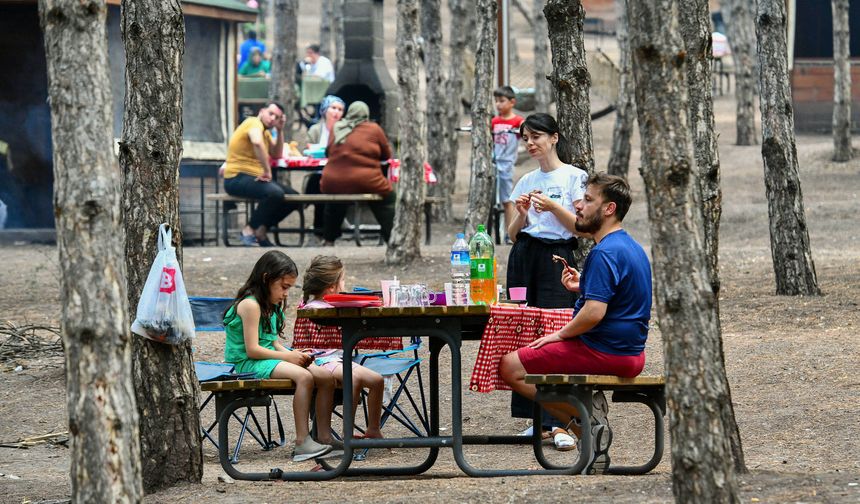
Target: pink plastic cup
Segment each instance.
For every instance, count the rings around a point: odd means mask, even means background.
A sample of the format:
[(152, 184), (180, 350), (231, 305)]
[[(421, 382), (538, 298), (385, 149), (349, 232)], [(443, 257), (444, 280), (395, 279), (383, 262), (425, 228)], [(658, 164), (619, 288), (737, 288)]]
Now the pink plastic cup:
[(510, 299), (514, 301), (525, 301), (527, 298), (527, 287), (509, 287), (509, 293)]

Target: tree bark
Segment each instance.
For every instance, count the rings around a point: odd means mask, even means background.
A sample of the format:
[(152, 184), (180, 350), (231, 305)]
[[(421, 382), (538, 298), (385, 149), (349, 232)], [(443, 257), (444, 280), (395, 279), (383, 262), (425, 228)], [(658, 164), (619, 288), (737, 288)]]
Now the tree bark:
[(66, 393), (70, 439), (70, 476), (73, 502), (139, 502), (142, 498), (138, 421), (131, 371), (131, 348), (125, 280), (126, 272), (123, 253), (124, 237), (121, 226), (120, 191), (121, 177), (113, 151), (112, 112), (106, 29), (107, 6), (103, 0), (85, 4), (72, 0), (39, 0), (38, 9), (44, 36), (51, 115), (54, 175), (54, 202), (59, 260), (60, 266), (61, 330), (65, 351)]
[(755, 71), (755, 24), (753, 19), (752, 4), (746, 0), (729, 0), (723, 9), (724, 14), (728, 14), (727, 24), (728, 38), (732, 51), (735, 68), (736, 124), (737, 135), (736, 140), (737, 145), (755, 145), (757, 142), (755, 124), (755, 114), (754, 105), (756, 88)]
[(771, 248), (776, 281), (776, 294), (781, 295), (820, 295), (810, 247), (808, 231), (805, 219), (802, 194), (798, 171), (790, 81), (787, 63), (786, 28), (786, 12), (783, 0), (759, 0), (756, 23), (761, 89), (760, 103), (762, 119), (762, 149), (766, 195), (768, 202)]
[[(712, 40), (710, 15), (707, 0), (689, 0), (679, 3), (681, 32), (686, 52), (686, 80), (689, 96), (687, 112), (696, 164), (696, 178), (698, 189), (695, 202), (701, 208), (703, 219), (703, 242), (709, 280), (714, 297), (714, 306), (719, 315), (720, 280), (718, 260), (719, 228), (721, 212), (720, 163), (714, 121), (712, 88)], [(740, 434), (735, 418), (731, 396), (730, 386), (726, 378), (725, 363), (719, 317), (715, 321), (719, 343), (719, 355), (714, 364), (719, 366), (728, 400), (720, 404), (721, 418), (729, 438), (735, 470), (740, 473), (747, 473)]]
[(333, 0), (333, 21), (335, 29), (334, 41), (335, 51), (335, 61), (336, 69), (339, 70), (343, 64), (345, 52), (344, 31), (344, 25), (343, 21), (344, 15), (344, 6), (345, 0)]
[(560, 131), (572, 146), (572, 158), (568, 162), (591, 173), (594, 171), (594, 163), (590, 108), (590, 76), (587, 68), (583, 34), (583, 24), (585, 13), (580, 0), (547, 0), (544, 13), (548, 23), (548, 31), (552, 54), (553, 69), (551, 79), (557, 99), (558, 120)]
[(544, 15), (543, 11), (545, 4), (545, 0), (534, 0), (533, 7), (533, 17), (534, 60), (535, 80), (535, 112), (549, 112), (549, 108), (552, 101), (552, 87), (547, 74), (548, 64), (548, 32), (547, 21)]
[[(272, 53), (270, 86), (269, 91), (270, 100), (280, 103), (284, 108), (284, 112), (288, 118), (292, 116), (297, 100), (295, 89), (295, 73), (297, 57), (298, 0), (274, 0), (273, 4), (274, 16), (274, 47)], [(284, 129), (290, 129), (293, 122), (288, 120)]]
[(397, 26), (396, 39), (397, 77), (401, 99), (399, 114), (399, 130), (401, 134), (401, 144), (400, 155), (401, 162), (400, 179), (397, 185), (397, 206), (394, 225), (389, 242), (386, 257), (386, 264), (407, 264), (420, 256), (420, 247), (423, 234), (422, 217), (425, 194), (425, 185), (423, 173), (424, 148), (422, 115), (418, 106), (419, 68), (419, 43), (417, 39), (420, 35), (418, 0), (397, 0)]
[[(447, 129), (451, 126), (446, 118), (447, 109), (457, 107), (457, 103), (451, 103), (447, 98), (442, 58), (441, 0), (426, 0), (421, 2), (421, 27), (424, 43), (425, 80), (426, 84), (426, 108), (427, 126), (426, 130), (427, 160), (437, 174), (437, 180), (448, 179), (456, 169), (456, 165), (446, 165), (451, 156), (447, 149), (452, 148)], [(430, 188), (431, 194), (445, 198), (443, 205), (433, 205), (436, 220), (450, 221), (452, 214), (450, 210), (453, 186), (436, 184)]]
[[(464, 82), (463, 77), (464, 55), (467, 45), (466, 27), (468, 19), (467, 2), (463, 0), (448, 0), (448, 5), (450, 16), (448, 75), (445, 90), (449, 102), (445, 110), (446, 127), (444, 132), (446, 145), (445, 152), (446, 156), (442, 162), (445, 167), (449, 167), (445, 177), (439, 177), (436, 186), (436, 194), (443, 195), (453, 198), (456, 187), (456, 172), (458, 161), (459, 139), (459, 130), (462, 107), (459, 98), (463, 94)], [(454, 217), (450, 203), (443, 209), (437, 209), (440, 205), (434, 205), (434, 214), (440, 220), (446, 222), (452, 221)]]
[[(594, 162), (590, 106), (590, 76), (587, 67), (583, 35), (583, 24), (585, 13), (581, 0), (547, 0), (544, 13), (548, 23), (548, 31), (552, 54), (553, 69), (551, 78), (556, 98), (559, 130), (571, 147), (571, 159), (561, 159), (592, 174), (594, 170)], [(576, 263), (582, 265), (594, 242), (589, 239), (577, 238), (578, 247), (573, 253)]]
[[(126, 248), (129, 307), (136, 307), (156, 252), (157, 232), (160, 223), (166, 222), (172, 227), (178, 259), (182, 261), (182, 242), (178, 208), (179, 165), (182, 151), (182, 65), (185, 44), (183, 15), (179, 1), (139, 0), (124, 0), (122, 4), (122, 33), (127, 61), (122, 140), (120, 144), (120, 163), (125, 176), (123, 184), (123, 207), (127, 237)], [(198, 383), (193, 367), (190, 342), (175, 346), (157, 343), (141, 338), (133, 338), (134, 380), (140, 419), (141, 454), (144, 489), (149, 492), (181, 482), (199, 482), (203, 475), (198, 404)]]
[(851, 81), (850, 51), (849, 0), (832, 0), (834, 72), (834, 106), (832, 123), (834, 147), (833, 161), (840, 162), (849, 161), (853, 156), (851, 137)]
[(686, 57), (679, 32), (678, 7), (674, 0), (628, 2), (628, 15), (633, 56), (638, 119), (642, 141), (642, 173), (647, 193), (653, 257), (657, 314), (663, 340), (672, 453), (673, 491), (677, 502), (739, 502), (739, 494), (730, 456), (729, 434), (720, 418), (721, 404), (729, 400), (723, 368), (719, 363), (721, 347), (715, 297), (710, 285), (702, 240), (703, 231), (702, 212), (698, 209), (696, 172), (689, 155), (690, 149), (686, 114), (677, 112), (687, 108), (684, 67)]
[(616, 36), (618, 43), (620, 55), (619, 64), (619, 92), (616, 102), (616, 118), (613, 131), (613, 138), (607, 170), (609, 174), (620, 176), (626, 179), (628, 175), (631, 150), (631, 140), (635, 115), (635, 101), (626, 8), (627, 0), (616, 0)]
[(467, 213), (465, 219), (465, 227), (469, 236), (479, 224), (488, 224), (491, 209), (495, 201), (496, 187), (496, 175), (493, 163), (493, 142), (491, 128), (491, 121), (493, 114), (492, 84), (494, 72), (493, 68), (497, 35), (497, 0), (477, 0), (476, 20), (478, 24), (475, 69), (474, 91), (471, 109), (472, 128), (471, 141), (471, 174)]
[(335, 0), (322, 0), (321, 3), (320, 29), (319, 42), (322, 55), (331, 58), (332, 54), (332, 49), (333, 13)]
[(711, 82), (712, 42), (708, 4), (707, 0), (687, 0), (678, 4), (680, 9), (680, 28), (686, 51), (685, 65), (688, 94), (688, 105), (687, 112), (689, 129), (693, 140), (693, 149), (697, 172), (696, 178), (699, 190), (698, 200), (701, 205), (704, 221), (704, 244), (711, 286), (717, 300), (720, 288), (718, 264), (718, 238), (721, 209), (720, 166), (718, 149), (715, 131)]

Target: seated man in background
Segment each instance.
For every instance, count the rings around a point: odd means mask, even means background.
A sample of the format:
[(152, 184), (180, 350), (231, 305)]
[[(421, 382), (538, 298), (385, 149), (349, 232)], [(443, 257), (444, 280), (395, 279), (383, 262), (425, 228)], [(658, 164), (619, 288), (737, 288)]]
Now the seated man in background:
[[(524, 383), (525, 374), (592, 374), (634, 377), (641, 373), (645, 360), (644, 351), (650, 317), (652, 293), (650, 261), (642, 247), (622, 229), (621, 223), (631, 204), (629, 184), (621, 177), (598, 173), (588, 178), (585, 196), (575, 204), (577, 234), (595, 239), (596, 244), (585, 260), (582, 275), (569, 266), (563, 269), (562, 282), (568, 290), (581, 292), (575, 304), (573, 319), (558, 331), (542, 337), (502, 358), (500, 365), (500, 374), (513, 390), (530, 399), (536, 396), (536, 386)], [(578, 415), (576, 409), (565, 403), (540, 403), (547, 411), (580, 434), (572, 419)], [(604, 424), (608, 408), (605, 398), (600, 394), (595, 397), (595, 417)]]
[[(246, 246), (274, 246), (267, 236), (268, 229), (275, 226), (294, 210), (299, 209), (300, 205), (284, 203), (284, 194), (298, 194), (293, 188), (283, 187), (273, 180), (269, 157), (282, 157), (284, 142), (284, 126), (286, 121), (283, 107), (275, 102), (271, 102), (259, 110), (258, 116), (247, 118), (234, 132), (229, 141), (227, 159), (224, 168), (224, 189), (230, 195), (259, 200), (259, 203), (241, 233), (242, 244)], [(276, 135), (271, 134), (276, 129)]]
[(322, 55), (319, 44), (311, 44), (306, 49), (306, 55), (305, 59), (306, 67), (303, 73), (310, 76), (314, 76), (323, 78), (332, 83), (335, 79), (335, 74), (333, 65), (330, 59)]

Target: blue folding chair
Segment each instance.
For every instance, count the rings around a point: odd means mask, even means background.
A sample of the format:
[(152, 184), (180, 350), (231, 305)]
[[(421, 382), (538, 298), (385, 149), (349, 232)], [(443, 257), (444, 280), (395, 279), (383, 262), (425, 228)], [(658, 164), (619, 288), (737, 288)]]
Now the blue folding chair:
[[(353, 361), (378, 373), (385, 377), (392, 377), (397, 379), (397, 386), (387, 402), (383, 404), (380, 427), (384, 427), (389, 418), (393, 418), (416, 436), (425, 437), (429, 435), (429, 423), (426, 397), (424, 392), (423, 379), (420, 366), (421, 360), (418, 355), (422, 343), (420, 338), (411, 338), (411, 343), (402, 349), (370, 353), (361, 353), (355, 352)], [(418, 392), (418, 399), (408, 386), (410, 378), (414, 375), (416, 377)], [(357, 461), (364, 460), (368, 452), (367, 448), (356, 451), (353, 458)], [(362, 403), (366, 426), (368, 415), (366, 404), (366, 392), (362, 391)], [(407, 398), (411, 407), (411, 413), (398, 403), (402, 396)], [(335, 409), (334, 414), (342, 419), (344, 415)], [(355, 430), (362, 434), (366, 431), (356, 425)], [(394, 357), (400, 354), (411, 355), (411, 357)], [(414, 414), (415, 420), (411, 419)]]
[[(253, 439), (266, 451), (286, 444), (286, 438), (282, 420), (275, 402), (271, 395), (271, 406), (265, 406), (265, 431), (252, 407), (247, 408), (243, 417), (234, 412), (232, 416), (240, 423), (241, 427), (231, 460), (235, 464), (239, 459), (239, 453), (246, 434), (250, 434)], [(223, 314), (233, 301), (233, 298), (189, 297), (196, 331), (224, 331)], [(216, 380), (243, 379), (252, 379), (255, 373), (234, 373), (233, 364), (202, 362), (195, 362), (195, 370), (200, 383)], [(218, 444), (211, 432), (218, 426), (218, 417), (207, 427), (201, 426), (201, 435), (212, 443), (217, 450)], [(215, 398), (217, 402), (216, 394), (212, 391), (200, 406), (201, 418), (205, 408)], [(274, 417), (278, 433), (277, 441), (273, 438), (272, 427), (272, 416), (270, 408), (274, 410)]]

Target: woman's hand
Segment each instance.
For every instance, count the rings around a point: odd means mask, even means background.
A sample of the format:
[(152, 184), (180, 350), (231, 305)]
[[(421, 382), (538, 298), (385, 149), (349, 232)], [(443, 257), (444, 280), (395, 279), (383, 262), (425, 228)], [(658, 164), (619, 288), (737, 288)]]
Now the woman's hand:
[(536, 193), (531, 196), (531, 203), (534, 207), (536, 212), (540, 213), (546, 211), (552, 212), (556, 209), (561, 207), (551, 198), (547, 195), (543, 193)]
[(518, 213), (524, 216), (527, 216), (530, 203), (530, 194), (523, 194), (516, 198), (515, 203), (515, 208)]
[(272, 175), (271, 170), (267, 170), (269, 171), (264, 171), (264, 173), (256, 178), (257, 181), (266, 182), (270, 182), (272, 179)]
[(547, 344), (552, 343), (559, 342), (563, 340), (557, 331), (546, 336), (544, 336), (533, 341), (527, 345), (529, 348), (538, 349)]
[(562, 269), (561, 282), (566, 289), (572, 292), (578, 292), (580, 289), (580, 275), (578, 271), (573, 268), (568, 266)]
[(298, 351), (292, 350), (294, 351), (289, 351), (287, 356), (283, 360), (290, 363), (298, 365), (302, 367), (307, 367), (313, 362), (313, 358), (309, 355), (305, 353)]

